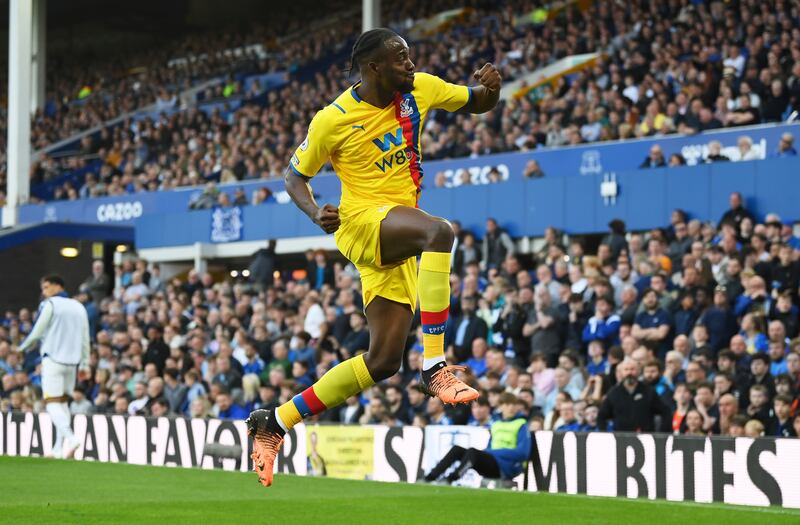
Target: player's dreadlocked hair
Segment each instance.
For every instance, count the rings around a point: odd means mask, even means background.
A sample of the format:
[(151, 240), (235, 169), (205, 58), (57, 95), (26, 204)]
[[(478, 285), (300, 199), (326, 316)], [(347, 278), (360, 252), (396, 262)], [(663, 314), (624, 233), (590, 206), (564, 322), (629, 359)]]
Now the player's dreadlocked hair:
[(377, 28), (365, 32), (360, 35), (353, 46), (351, 57), (350, 66), (347, 72), (348, 76), (357, 68), (362, 59), (370, 55), (381, 47), (388, 38), (399, 36), (395, 32), (387, 28)]

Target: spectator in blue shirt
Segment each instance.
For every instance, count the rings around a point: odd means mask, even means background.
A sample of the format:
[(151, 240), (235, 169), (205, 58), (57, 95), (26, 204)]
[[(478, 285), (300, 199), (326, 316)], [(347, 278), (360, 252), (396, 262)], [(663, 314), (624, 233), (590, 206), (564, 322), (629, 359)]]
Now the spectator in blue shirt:
[(595, 306), (595, 315), (590, 318), (583, 331), (583, 341), (587, 344), (595, 340), (601, 341), (605, 347), (619, 344), (619, 339), (620, 319), (618, 315), (612, 313), (614, 306), (613, 299), (607, 296), (601, 296), (596, 299)]
[(312, 374), (309, 370), (307, 361), (297, 360), (292, 365), (292, 377), (296, 383), (304, 388), (307, 388), (314, 384), (315, 380)]
[(366, 319), (363, 313), (359, 311), (355, 311), (350, 314), (350, 324), (351, 330), (341, 342), (341, 346), (349, 352), (349, 355), (353, 355), (360, 350), (367, 350), (369, 347), (369, 332), (366, 326)]
[(595, 340), (589, 343), (588, 350), (589, 361), (587, 362), (586, 367), (589, 376), (600, 375), (606, 375), (609, 371), (608, 361), (605, 356), (605, 351), (602, 342), (598, 340)]
[(785, 343), (782, 341), (770, 341), (768, 348), (768, 352), (770, 359), (770, 373), (773, 377), (777, 377), (778, 375), (788, 373), (788, 365), (785, 356)]
[(631, 334), (644, 345), (656, 351), (662, 357), (669, 350), (668, 346), (669, 336), (672, 324), (672, 317), (668, 312), (659, 307), (659, 298), (657, 292), (650, 287), (644, 291), (642, 302), (645, 309), (637, 315), (632, 330)]
[(244, 343), (244, 348), (246, 360), (242, 365), (244, 374), (254, 374), (259, 375), (262, 373), (266, 366), (265, 362), (258, 356), (257, 349), (253, 342), (248, 340)]
[(575, 416), (574, 403), (572, 400), (567, 400), (562, 402), (559, 412), (560, 425), (555, 428), (556, 432), (576, 431), (580, 430), (581, 425)]
[(741, 323), (741, 330), (739, 334), (745, 341), (747, 353), (752, 355), (753, 353), (767, 352), (769, 340), (764, 333), (763, 323), (764, 319), (763, 316), (752, 313), (748, 313), (743, 316)]
[(599, 406), (594, 402), (589, 402), (584, 410), (583, 422), (580, 426), (579, 430), (583, 432), (594, 432), (598, 431), (598, 427), (597, 423), (599, 411)]
[(481, 337), (479, 337), (473, 340), (471, 348), (472, 353), (472, 357), (466, 361), (465, 365), (469, 366), (473, 373), (477, 377), (482, 377), (486, 372), (487, 368), (485, 356), (488, 349), (487, 341)]
[(671, 406), (671, 401), (673, 397), (673, 386), (669, 380), (664, 376), (661, 362), (657, 360), (647, 361), (643, 368), (643, 376), (644, 382), (654, 388), (657, 394), (667, 406)]
[(302, 331), (293, 336), (290, 341), (289, 361), (293, 363), (298, 360), (307, 362), (309, 370), (315, 368), (315, 349), (309, 345), (311, 339), (311, 335), (308, 332)]
[(249, 411), (243, 406), (234, 403), (229, 391), (225, 389), (221, 389), (219, 393), (216, 397), (214, 411), (219, 419), (246, 419), (249, 415)]
[(736, 298), (734, 312), (737, 317), (741, 316), (749, 312), (758, 311), (766, 314), (769, 310), (772, 304), (767, 292), (765, 281), (762, 277), (756, 275), (748, 279), (742, 278), (745, 285), (745, 293)]
[(675, 335), (689, 335), (697, 321), (699, 315), (695, 304), (695, 297), (693, 293), (683, 293), (679, 299), (680, 307), (674, 314), (674, 328)]

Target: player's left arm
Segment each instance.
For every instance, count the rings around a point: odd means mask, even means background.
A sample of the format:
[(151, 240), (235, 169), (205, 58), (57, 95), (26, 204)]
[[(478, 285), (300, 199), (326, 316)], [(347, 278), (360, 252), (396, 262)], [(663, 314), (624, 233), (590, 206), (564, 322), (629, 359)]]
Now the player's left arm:
[(34, 343), (43, 337), (51, 321), (53, 313), (53, 308), (52, 304), (49, 300), (45, 300), (41, 305), (35, 322), (33, 327), (27, 338), (20, 345), (16, 350), (20, 352), (24, 352), (34, 345)]
[(500, 73), (494, 65), (490, 63), (486, 63), (483, 67), (473, 73), (473, 78), (479, 82), (479, 85), (471, 88), (472, 95), (468, 103), (464, 106), (463, 110), (475, 114), (485, 113), (491, 110), (498, 104), (502, 80)]

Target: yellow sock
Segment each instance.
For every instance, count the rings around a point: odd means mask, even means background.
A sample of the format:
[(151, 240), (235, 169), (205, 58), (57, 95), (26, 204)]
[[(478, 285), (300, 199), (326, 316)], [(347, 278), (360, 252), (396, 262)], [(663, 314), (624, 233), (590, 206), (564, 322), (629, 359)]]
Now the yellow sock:
[(278, 423), (286, 432), (301, 421), (305, 417), (322, 412), (327, 409), (335, 407), (348, 398), (375, 384), (366, 366), (363, 353), (339, 364), (327, 372), (313, 385), (276, 409)]
[(424, 359), (442, 358), (444, 354), (444, 341), (445, 325), (448, 317), (450, 301), (450, 289), (449, 278), (451, 259), (451, 252), (423, 252), (421, 258), (419, 269), (418, 285), (423, 333)]

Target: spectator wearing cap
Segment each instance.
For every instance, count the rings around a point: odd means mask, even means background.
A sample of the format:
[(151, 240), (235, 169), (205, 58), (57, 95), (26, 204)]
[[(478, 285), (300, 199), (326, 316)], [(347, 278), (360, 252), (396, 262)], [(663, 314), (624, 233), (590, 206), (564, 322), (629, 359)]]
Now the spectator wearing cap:
[(597, 298), (595, 305), (595, 314), (588, 321), (583, 331), (582, 339), (585, 344), (598, 339), (606, 347), (619, 344), (620, 319), (618, 315), (612, 313), (614, 305), (613, 300), (607, 296), (602, 296)]
[(774, 156), (781, 157), (792, 157), (797, 156), (797, 152), (793, 145), (794, 139), (792, 134), (788, 132), (782, 134), (776, 151)]

